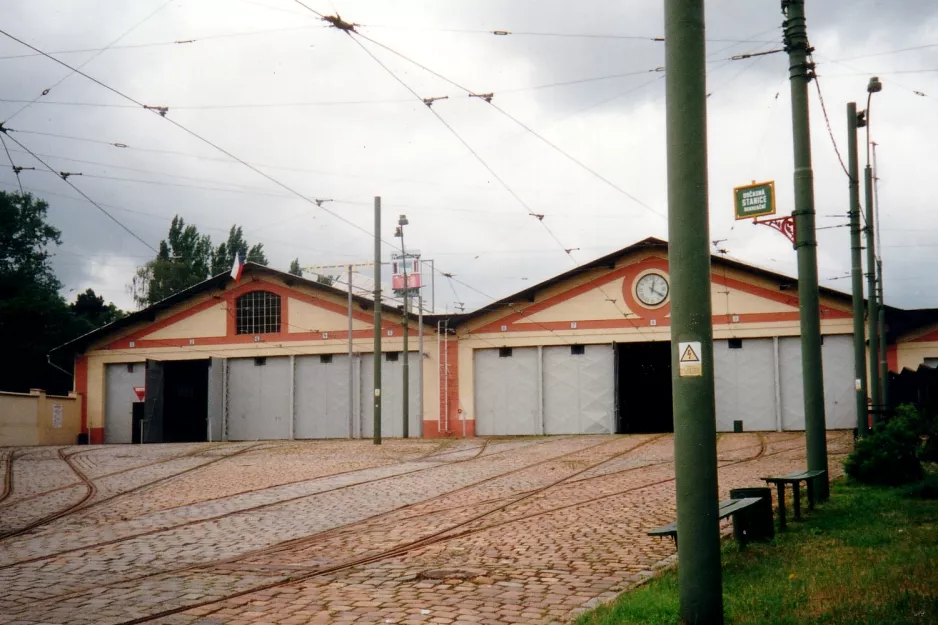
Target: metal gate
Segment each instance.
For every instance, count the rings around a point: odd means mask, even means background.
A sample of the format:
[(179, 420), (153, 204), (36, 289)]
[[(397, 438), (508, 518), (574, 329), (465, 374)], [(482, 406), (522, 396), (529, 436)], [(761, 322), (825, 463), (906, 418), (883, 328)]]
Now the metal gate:
[(212, 442), (218, 442), (223, 440), (223, 430), (225, 403), (225, 393), (226, 359), (220, 358), (211, 358), (208, 377), (207, 441)]
[(352, 435), (350, 428), (350, 403), (349, 356), (337, 355), (298, 356), (295, 360), (294, 438), (346, 438)]
[(776, 430), (775, 355), (773, 338), (756, 339), (714, 340), (714, 378), (717, 431), (732, 432), (735, 420), (742, 421), (746, 431), (763, 431)]
[[(828, 336), (823, 337), (822, 353), (826, 425), (828, 429), (850, 429), (856, 426), (855, 403), (855, 387), (853, 369), (852, 335)], [(779, 340), (780, 374), (783, 430), (805, 430), (801, 352), (800, 337), (786, 337)]]
[(474, 372), (476, 433), (480, 435), (525, 435), (540, 434), (542, 430), (539, 421), (538, 349), (534, 347), (519, 348), (483, 349), (474, 350)]
[[(381, 355), (383, 359), (381, 363), (382, 369), (382, 416), (381, 433), (382, 437), (401, 437), (403, 433), (403, 395), (402, 391), (403, 373), (403, 364), (400, 352), (386, 352)], [(363, 438), (374, 437), (374, 354), (365, 354), (361, 359), (361, 389), (360, 431)], [(422, 392), (421, 384), (417, 374), (417, 359), (421, 355), (416, 351), (410, 351), (409, 359), (409, 437), (417, 437), (421, 435), (421, 418), (419, 414), (420, 400), (418, 393)]]
[(543, 392), (543, 434), (601, 434), (614, 432), (615, 423), (615, 369), (614, 348), (610, 345), (576, 345), (570, 346), (544, 347), (542, 352)]
[(145, 385), (146, 389), (143, 425), (143, 443), (158, 443), (163, 442), (163, 399), (164, 377), (163, 365), (160, 361), (147, 360), (145, 366)]
[(229, 359), (227, 387), (228, 403), (228, 414), (227, 431), (229, 440), (270, 440), (291, 438), (292, 376), (290, 357), (267, 357)]
[(104, 443), (111, 443), (128, 444), (132, 442), (133, 429), (133, 419), (132, 415), (133, 403), (138, 401), (133, 387), (143, 387), (145, 383), (145, 367), (143, 363), (106, 364), (106, 388), (104, 434)]

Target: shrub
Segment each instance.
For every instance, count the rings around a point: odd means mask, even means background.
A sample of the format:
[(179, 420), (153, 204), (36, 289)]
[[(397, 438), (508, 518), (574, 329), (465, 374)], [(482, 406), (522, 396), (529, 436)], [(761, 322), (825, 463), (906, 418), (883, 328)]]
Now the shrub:
[(926, 474), (925, 479), (905, 487), (903, 494), (908, 497), (924, 499), (938, 499), (938, 472), (930, 472)]
[(884, 423), (878, 424), (872, 433), (858, 440), (855, 449), (849, 456), (845, 464), (845, 469), (848, 475), (859, 482), (871, 484), (899, 485), (921, 480), (924, 473), (920, 458), (923, 447), (921, 432), (922, 422), (913, 408), (903, 405), (897, 411), (896, 415)]

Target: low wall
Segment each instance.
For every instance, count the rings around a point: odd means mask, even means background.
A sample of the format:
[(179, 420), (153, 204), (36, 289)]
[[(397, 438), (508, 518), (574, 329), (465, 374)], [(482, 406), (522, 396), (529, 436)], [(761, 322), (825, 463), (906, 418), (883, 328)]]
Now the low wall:
[(29, 394), (0, 392), (0, 446), (67, 445), (76, 444), (81, 422), (81, 405), (79, 393), (71, 393), (67, 396), (48, 396), (40, 389), (32, 389)]

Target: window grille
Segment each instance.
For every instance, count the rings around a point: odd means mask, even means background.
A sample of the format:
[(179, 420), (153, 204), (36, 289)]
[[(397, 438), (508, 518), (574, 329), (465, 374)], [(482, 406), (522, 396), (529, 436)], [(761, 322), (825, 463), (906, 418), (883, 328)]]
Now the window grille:
[(743, 345), (742, 339), (736, 338), (728, 339), (728, 349), (742, 349)]
[(236, 300), (236, 334), (254, 334), (279, 333), (281, 329), (281, 299), (279, 295), (265, 291), (253, 291), (243, 295)]
[(512, 348), (508, 347), (501, 347), (503, 348), (499, 348), (499, 357), (501, 358), (505, 358), (512, 357)]
[(385, 354), (386, 362), (395, 362), (399, 360), (399, 353), (397, 352), (388, 352), (386, 353)]
[(333, 355), (331, 354), (323, 354), (325, 355), (320, 355), (320, 362), (323, 364), (331, 364), (333, 361)]
[(572, 345), (570, 349), (572, 355), (585, 355), (585, 345)]

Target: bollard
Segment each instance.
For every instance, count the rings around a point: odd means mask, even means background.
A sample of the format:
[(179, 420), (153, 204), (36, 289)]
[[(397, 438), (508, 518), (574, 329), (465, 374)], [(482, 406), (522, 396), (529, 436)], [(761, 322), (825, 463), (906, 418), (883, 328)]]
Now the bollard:
[(761, 499), (760, 503), (745, 510), (739, 515), (738, 522), (739, 526), (734, 529), (736, 533), (742, 532), (747, 542), (752, 541), (767, 541), (773, 539), (775, 533), (772, 506), (771, 489), (767, 487), (753, 487), (747, 488), (732, 489), (729, 496), (734, 499), (757, 497)]

